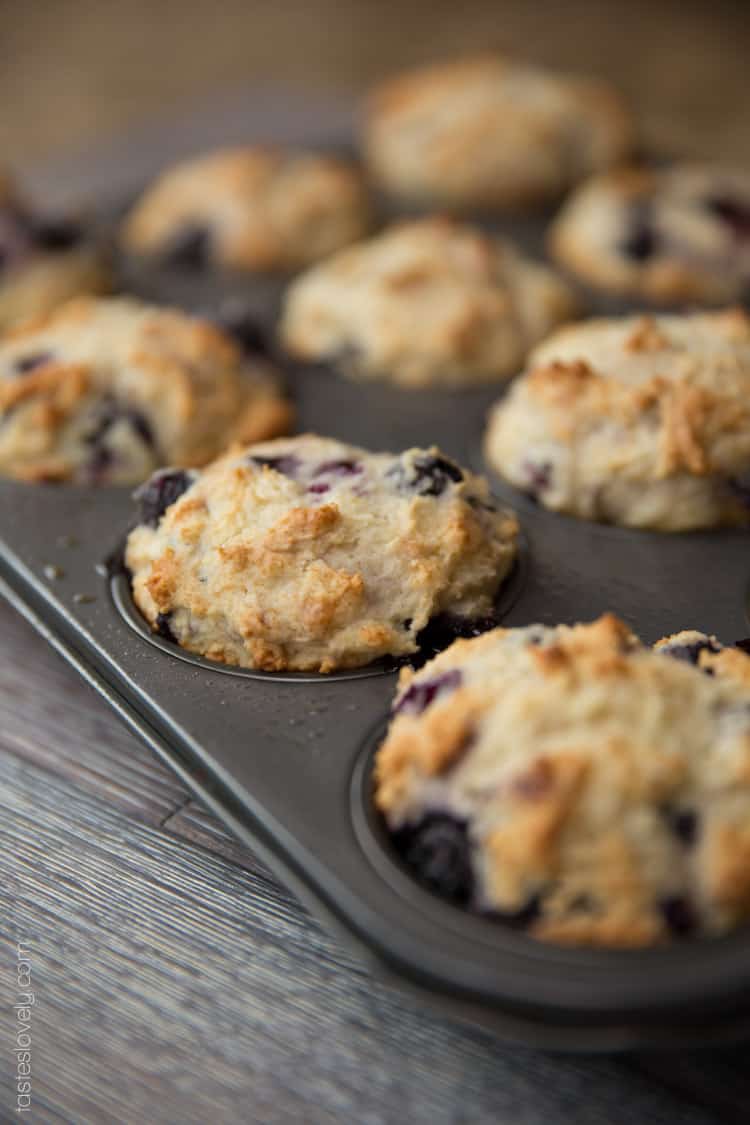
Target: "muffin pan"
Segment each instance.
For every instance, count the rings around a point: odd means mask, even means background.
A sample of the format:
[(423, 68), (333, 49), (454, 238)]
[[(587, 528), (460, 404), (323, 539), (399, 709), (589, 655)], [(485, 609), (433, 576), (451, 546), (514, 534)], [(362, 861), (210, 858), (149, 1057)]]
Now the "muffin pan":
[[(0, 480), (0, 590), (111, 704), (130, 727), (328, 924), (389, 978), (424, 1004), (490, 1028), (508, 1040), (546, 1047), (603, 1050), (720, 1042), (750, 1033), (750, 934), (742, 931), (720, 938), (633, 952), (556, 948), (449, 905), (416, 884), (393, 852), (371, 802), (371, 766), (395, 687), (395, 673), (382, 666), (327, 676), (249, 672), (215, 665), (150, 634), (132, 603), (126, 579), (102, 563), (119, 546), (135, 514), (129, 490), (27, 485)], [(520, 559), (501, 596), (498, 613), (508, 625), (586, 621), (611, 608), (647, 640), (690, 626), (731, 642), (749, 633), (746, 611), (750, 562), (747, 532), (728, 531), (667, 535), (589, 524), (547, 512), (488, 474), (497, 496), (516, 510), (524, 532)], [(480, 444), (486, 410), (502, 391), (501, 385), (460, 392), (411, 392), (380, 384), (351, 382), (326, 369), (288, 365), (287, 376), (301, 431), (312, 430), (378, 451), (436, 443), (458, 460), (484, 472)], [(269, 329), (279, 285), (194, 276), (186, 278), (129, 269), (128, 282), (137, 292), (205, 311), (217, 309), (226, 296), (246, 298)], [(540, 242), (541, 225), (523, 223), (525, 244)], [(213, 142), (223, 139), (220, 113), (215, 120)]]

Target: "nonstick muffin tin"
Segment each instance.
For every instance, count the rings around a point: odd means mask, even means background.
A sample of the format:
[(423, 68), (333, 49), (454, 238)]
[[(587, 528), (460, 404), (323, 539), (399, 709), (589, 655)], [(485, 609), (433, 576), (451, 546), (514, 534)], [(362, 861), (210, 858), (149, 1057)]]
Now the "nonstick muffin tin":
[[(354, 944), (375, 966), (426, 1004), (493, 1029), (508, 1040), (567, 1049), (606, 1049), (717, 1042), (750, 1033), (750, 933), (739, 931), (729, 936), (634, 952), (557, 948), (451, 906), (417, 885), (393, 852), (371, 803), (371, 767), (395, 688), (395, 673), (379, 667), (326, 676), (232, 670), (192, 656), (150, 633), (132, 604), (126, 578), (102, 562), (119, 547), (135, 513), (129, 490), (27, 485), (0, 480), (0, 590), (99, 691), (127, 722), (192, 788), (327, 924)], [(727, 531), (668, 535), (589, 524), (547, 512), (488, 474), (498, 497), (517, 510), (524, 535), (519, 560), (501, 595), (499, 611), (504, 624), (575, 622), (613, 609), (646, 641), (686, 627), (706, 630), (727, 643), (747, 635), (746, 600), (750, 563), (747, 532)], [(487, 409), (502, 391), (502, 384), (463, 392), (410, 392), (379, 384), (352, 383), (324, 368), (289, 365), (285, 368), (301, 431), (315, 431), (378, 451), (435, 443), (464, 464), (484, 472), (480, 441)], [(281, 286), (145, 270), (126, 263), (122, 272), (131, 290), (202, 311), (217, 311), (228, 296), (246, 300), (270, 332)], [(541, 243), (541, 223), (522, 222), (517, 229), (526, 245)], [(200, 145), (223, 140), (220, 115), (213, 136), (200, 137)]]

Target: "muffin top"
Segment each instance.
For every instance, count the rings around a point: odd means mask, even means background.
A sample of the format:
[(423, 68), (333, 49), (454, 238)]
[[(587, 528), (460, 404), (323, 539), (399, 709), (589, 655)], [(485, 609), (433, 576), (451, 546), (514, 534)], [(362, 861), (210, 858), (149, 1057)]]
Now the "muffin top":
[(594, 286), (641, 300), (670, 304), (695, 301), (721, 303), (742, 299), (750, 286), (750, 173), (720, 167), (681, 164), (657, 169), (626, 169), (595, 176), (579, 187), (566, 202), (550, 231), (550, 250), (562, 265)]
[(95, 484), (137, 483), (161, 464), (200, 465), (215, 456), (234, 438), (261, 438), (283, 432), (289, 421), (289, 408), (279, 395), (269, 369), (246, 359), (230, 337), (206, 321), (125, 298), (111, 299), (79, 298), (8, 333), (0, 342), (0, 474), (32, 481), (66, 481)]
[(143, 194), (124, 221), (121, 244), (130, 252), (159, 258), (167, 264), (197, 268), (220, 267), (253, 271), (289, 271), (304, 267), (364, 235), (369, 224), (369, 203), (363, 179), (355, 165), (331, 155), (289, 151), (260, 146), (248, 146), (222, 150), (190, 159), (165, 171)]
[(750, 319), (741, 309), (721, 312), (604, 319), (585, 322), (556, 332), (531, 354), (528, 370), (492, 412), (485, 446), (488, 459), (512, 483), (529, 492), (544, 506), (583, 517), (663, 530), (678, 530), (748, 522), (750, 447)]
[(632, 147), (634, 131), (631, 116), (607, 82), (559, 75), (503, 56), (487, 55), (431, 65), (391, 78), (375, 89), (368, 103), (363, 130), (364, 152), (373, 176), (384, 189), (396, 197), (457, 208), (523, 206), (554, 198), (576, 181), (623, 158)]
[(448, 617), (458, 628), (480, 622), (492, 613), (495, 596), (516, 555), (517, 522), (493, 503), (486, 482), (463, 469), (436, 449), (412, 449), (400, 455), (372, 453), (329, 439), (307, 435), (233, 450), (199, 474), (159, 474), (143, 489), (141, 522), (129, 536), (125, 561), (131, 574), (135, 602), (154, 629), (192, 651), (218, 661), (269, 671), (327, 671), (364, 666), (382, 656), (408, 656), (418, 651), (420, 631), (435, 617)]
[(0, 169), (0, 332), (24, 319), (46, 313), (63, 301), (78, 295), (103, 292), (109, 287), (110, 273), (106, 254), (80, 220), (67, 216), (44, 215), (31, 206), (9, 174)]
[(336, 361), (344, 374), (362, 378), (383, 377), (407, 387), (467, 385), (506, 377), (518, 371), (530, 346), (576, 310), (571, 290), (547, 267), (527, 260), (507, 241), (482, 233), (479, 229), (444, 218), (428, 218), (396, 224), (373, 239), (344, 250), (299, 277), (288, 290), (280, 331), (286, 348), (299, 358)]
[(523, 929), (536, 938), (560, 943), (638, 946), (690, 935), (721, 933), (750, 914), (750, 658), (737, 648), (723, 648), (714, 638), (688, 631), (648, 649), (612, 614), (586, 625), (497, 629), (473, 640), (458, 641), (415, 674), (404, 669), (387, 735), (376, 759), (376, 801), (404, 859), (422, 882), (453, 901)]

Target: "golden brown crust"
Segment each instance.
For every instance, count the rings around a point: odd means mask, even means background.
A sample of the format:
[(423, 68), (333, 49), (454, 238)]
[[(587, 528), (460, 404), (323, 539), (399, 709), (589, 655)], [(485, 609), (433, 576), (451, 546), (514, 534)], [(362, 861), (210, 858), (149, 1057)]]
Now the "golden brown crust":
[(633, 146), (633, 120), (620, 98), (607, 83), (553, 74), (498, 55), (488, 54), (430, 65), (388, 80), (374, 91), (367, 102), (362, 139), (370, 171), (383, 188), (396, 196), (451, 208), (529, 206), (554, 197), (582, 176), (621, 160)]
[(513, 516), (492, 506), (486, 483), (446, 461), (437, 450), (411, 450), (400, 456), (367, 453), (336, 441), (308, 436), (232, 450), (208, 468), (155, 526), (139, 526), (129, 536), (127, 557), (136, 603), (154, 626), (160, 613), (169, 615), (170, 631), (184, 647), (225, 662), (273, 670), (327, 671), (363, 665), (387, 654), (406, 655), (417, 650), (417, 634), (435, 614), (452, 612), (471, 619), (491, 613), (494, 597), (513, 560), (518, 526)]
[(139, 255), (164, 255), (187, 228), (206, 231), (211, 262), (214, 266), (261, 271), (286, 271), (301, 268), (364, 236), (370, 222), (368, 195), (361, 175), (354, 165), (331, 155), (284, 151), (267, 146), (248, 146), (221, 150), (188, 160), (162, 173), (136, 204), (123, 225), (122, 240), (127, 249)]
[(493, 412), (486, 440), (487, 457), (502, 473), (523, 489), (533, 484), (531, 467), (541, 461), (546, 465), (542, 504), (585, 517), (668, 530), (748, 522), (748, 514), (730, 483), (750, 468), (750, 318), (738, 308), (719, 313), (592, 321), (560, 330), (532, 354), (529, 370)]
[(689, 631), (664, 640), (653, 653), (611, 614), (589, 625), (497, 629), (476, 640), (457, 643), (400, 684), (390, 728), (375, 762), (375, 801), (394, 833), (445, 814), (466, 826), (474, 882), (466, 891), (471, 907), (526, 919), (530, 934), (544, 941), (639, 947), (686, 932), (720, 933), (750, 914), (750, 656), (737, 649), (721, 649), (715, 639)]
[(750, 249), (744, 236), (733, 227), (732, 214), (750, 208), (750, 176), (738, 170), (709, 166), (671, 165), (663, 169), (628, 168), (594, 176), (568, 198), (547, 235), (550, 254), (560, 265), (591, 285), (618, 294), (661, 305), (720, 304), (741, 298), (750, 279)]
[(271, 370), (245, 361), (233, 341), (213, 325), (172, 310), (155, 308), (128, 299), (106, 300), (78, 298), (9, 332), (0, 346), (0, 473), (30, 480), (58, 479), (98, 483), (131, 483), (142, 479), (162, 463), (191, 466), (203, 464), (233, 439), (266, 438), (286, 431), (291, 419), (290, 406), (279, 396)]
[(507, 377), (517, 371), (530, 347), (555, 325), (575, 314), (577, 306), (572, 293), (551, 270), (524, 258), (510, 243), (444, 217), (436, 216), (395, 224), (377, 237), (342, 252), (304, 274), (287, 291), (281, 330), (284, 344), (291, 353), (303, 359), (337, 362), (345, 374), (363, 378), (387, 377), (402, 386), (465, 385)]

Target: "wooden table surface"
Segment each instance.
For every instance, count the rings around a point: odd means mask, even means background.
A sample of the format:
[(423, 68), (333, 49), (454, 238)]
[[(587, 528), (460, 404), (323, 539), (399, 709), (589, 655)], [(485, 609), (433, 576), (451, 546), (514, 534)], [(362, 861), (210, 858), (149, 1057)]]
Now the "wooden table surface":
[[(514, 1125), (747, 1122), (750, 1086), (745, 1048), (619, 1058), (557, 1055), (504, 1046), (487, 1034), (435, 1017), (373, 978), (311, 920), (296, 902), (128, 733), (23, 620), (0, 601), (0, 926), (4, 939), (0, 1020), (0, 1121), (15, 1120), (15, 944), (28, 946), (35, 1000), (32, 1016), (33, 1122), (345, 1122), (349, 1125), (494, 1121)], [(274, 76), (332, 87), (358, 87), (394, 66), (461, 47), (507, 45), (532, 58), (614, 74), (637, 103), (649, 141), (750, 163), (750, 131), (746, 129), (748, 3), (634, 0), (625, 5), (579, 0), (537, 3), (350, 3), (210, 4), (193, 1), (117, 4), (0, 4), (0, 63), (3, 75), (2, 152), (25, 165), (146, 120), (155, 110), (247, 79)]]

